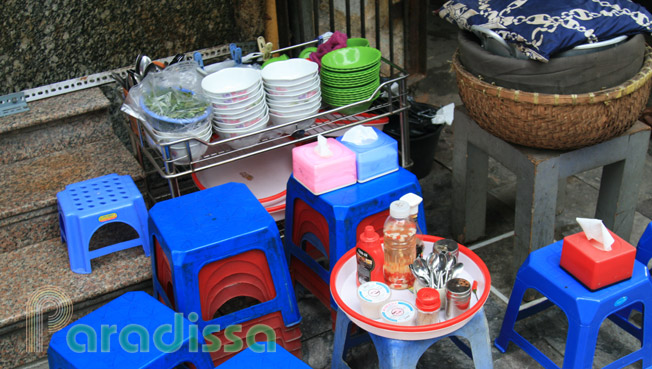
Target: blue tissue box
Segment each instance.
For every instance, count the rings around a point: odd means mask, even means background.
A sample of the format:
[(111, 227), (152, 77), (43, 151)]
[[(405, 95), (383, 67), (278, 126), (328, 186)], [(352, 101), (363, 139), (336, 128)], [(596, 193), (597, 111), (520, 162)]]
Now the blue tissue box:
[(342, 141), (343, 136), (337, 138), (337, 140), (356, 153), (357, 180), (361, 183), (377, 178), (381, 176), (395, 171), (399, 169), (398, 158), (398, 144), (396, 140), (374, 127), (370, 127), (376, 132), (378, 139), (370, 144), (362, 145), (358, 145), (350, 142)]

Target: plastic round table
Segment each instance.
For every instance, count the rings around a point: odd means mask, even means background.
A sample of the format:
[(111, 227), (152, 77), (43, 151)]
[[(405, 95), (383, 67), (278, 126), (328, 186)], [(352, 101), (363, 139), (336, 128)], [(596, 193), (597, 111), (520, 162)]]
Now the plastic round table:
[[(477, 283), (477, 298), (472, 294), (470, 307), (465, 313), (445, 321), (443, 309), (440, 313), (440, 323), (420, 326), (400, 326), (365, 317), (362, 313), (357, 297), (355, 247), (348, 251), (336, 264), (331, 274), (330, 289), (338, 308), (332, 364), (332, 368), (347, 368), (348, 366), (342, 358), (349, 331), (348, 327), (351, 322), (369, 333), (375, 345), (379, 358), (380, 368), (414, 368), (423, 352), (435, 342), (446, 337), (460, 336), (468, 339), (471, 345), (471, 351), (465, 346), (461, 348), (474, 359), (476, 369), (492, 369), (491, 348), (487, 323), (483, 307), (489, 295), (491, 283), (490, 273), (482, 260), (475, 253), (460, 244), (458, 261), (464, 263), (464, 268), (459, 277)], [(392, 290), (392, 300), (403, 300), (414, 303), (416, 297), (410, 290)], [(432, 249), (432, 244), (442, 238), (433, 236), (421, 236), (425, 243), (424, 254), (428, 254)], [(459, 340), (453, 340), (458, 346), (463, 345)]]

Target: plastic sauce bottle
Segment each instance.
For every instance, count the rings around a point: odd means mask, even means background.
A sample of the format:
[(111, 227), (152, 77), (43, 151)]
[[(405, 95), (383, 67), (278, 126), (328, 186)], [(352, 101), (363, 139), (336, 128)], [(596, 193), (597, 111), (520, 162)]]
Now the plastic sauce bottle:
[(385, 222), (383, 230), (384, 236), (384, 264), (383, 269), (385, 282), (391, 289), (406, 289), (412, 287), (414, 282), (414, 277), (408, 266), (416, 259), (416, 224), (410, 219), (410, 207), (407, 202), (398, 200), (391, 203), (390, 208), (390, 215)]
[[(418, 221), (418, 216), (419, 206), (423, 199), (419, 196), (413, 193), (408, 193), (400, 198), (400, 200), (405, 201), (410, 205), (410, 217), (416, 226), (417, 235), (422, 235), (424, 234), (420, 228)], [(416, 252), (418, 257), (421, 257), (424, 249), (424, 244), (422, 240), (417, 237), (416, 240)]]
[(356, 281), (358, 286), (364, 283), (372, 281), (384, 282), (383, 271), (384, 256), (380, 238), (375, 231), (373, 226), (368, 225), (360, 235), (356, 248), (357, 273), (357, 277)]
[(418, 291), (415, 304), (417, 309), (416, 321), (415, 325), (427, 325), (434, 324), (439, 322), (439, 313), (441, 305), (440, 294), (435, 288), (424, 287)]

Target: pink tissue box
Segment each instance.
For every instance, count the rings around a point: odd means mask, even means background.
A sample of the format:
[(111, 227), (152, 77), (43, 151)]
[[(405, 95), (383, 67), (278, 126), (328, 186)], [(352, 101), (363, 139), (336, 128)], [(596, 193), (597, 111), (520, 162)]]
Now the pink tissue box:
[(327, 142), (332, 155), (327, 157), (321, 157), (315, 150), (318, 143), (316, 142), (297, 147), (292, 150), (293, 164), (293, 172), (294, 178), (312, 192), (317, 195), (357, 183), (356, 162), (356, 154), (336, 140), (328, 137)]

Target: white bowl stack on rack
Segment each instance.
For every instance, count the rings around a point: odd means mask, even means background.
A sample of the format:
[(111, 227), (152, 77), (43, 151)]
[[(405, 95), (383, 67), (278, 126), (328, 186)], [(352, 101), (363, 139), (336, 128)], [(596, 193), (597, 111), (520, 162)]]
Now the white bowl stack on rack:
[[(209, 144), (213, 133), (209, 119), (205, 123), (193, 130), (185, 131), (180, 133), (176, 132), (169, 132), (159, 131), (152, 129), (151, 133), (156, 141), (160, 143), (160, 145), (155, 142), (150, 135), (146, 135), (146, 139), (151, 146), (158, 148), (162, 155), (167, 158), (166, 148), (169, 148), (169, 158), (175, 162), (175, 164), (188, 164), (192, 161), (199, 159), (207, 150), (208, 146), (201, 142), (195, 139), (189, 140), (187, 147), (185, 141), (176, 143), (171, 145), (166, 144), (176, 141), (186, 140), (190, 137), (200, 139)], [(188, 154), (187, 148), (190, 148), (190, 157)]]
[(312, 125), (316, 119), (303, 119), (317, 113), (321, 107), (321, 94), (320, 81), (317, 64), (309, 60), (296, 58), (283, 61), (277, 61), (266, 66), (261, 73), (269, 109), (269, 117), (274, 126), (294, 121), (298, 123), (280, 129), (281, 133), (290, 134), (296, 130), (305, 129)]
[[(221, 139), (231, 138), (259, 131), (267, 127), (269, 120), (268, 108), (265, 97), (260, 71), (252, 68), (226, 68), (205, 77), (201, 84), (205, 94), (210, 100), (213, 107), (213, 113), (212, 124)], [(260, 134), (226, 143), (233, 148), (238, 149), (253, 145), (260, 141), (264, 135)]]

